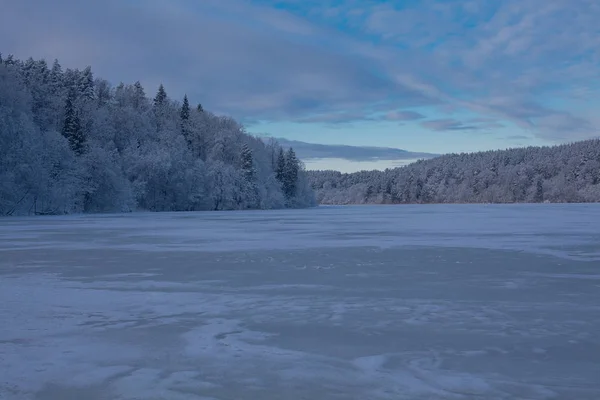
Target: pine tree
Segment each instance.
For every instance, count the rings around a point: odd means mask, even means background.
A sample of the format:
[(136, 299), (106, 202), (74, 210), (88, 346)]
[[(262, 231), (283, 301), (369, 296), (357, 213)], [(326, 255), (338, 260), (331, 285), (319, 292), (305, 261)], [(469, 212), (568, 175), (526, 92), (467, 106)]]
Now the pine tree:
[(300, 166), (299, 161), (296, 156), (294, 150), (290, 147), (287, 152), (285, 156), (285, 167), (283, 175), (284, 181), (283, 185), (284, 193), (288, 199), (293, 198), (296, 194), (297, 189), (298, 177)]
[(134, 97), (133, 101), (135, 109), (140, 109), (145, 102), (146, 100), (146, 95), (143, 87), (140, 81), (136, 81), (133, 86), (134, 88)]
[(199, 103), (197, 106), (197, 111), (200, 112), (204, 112), (204, 110), (201, 104)]
[(65, 106), (65, 115), (62, 133), (68, 140), (71, 148), (77, 155), (81, 155), (84, 151), (85, 145), (85, 139), (81, 125), (80, 119), (73, 104), (74, 96), (73, 92), (70, 92), (67, 98)]
[(256, 175), (256, 171), (254, 166), (253, 153), (251, 149), (248, 145), (244, 143), (242, 147), (241, 156), (241, 168), (245, 178), (247, 182), (254, 182)]
[(539, 203), (543, 202), (544, 198), (543, 188), (543, 184), (541, 179), (538, 179), (536, 185), (536, 193), (535, 191), (534, 201)]
[(164, 104), (167, 98), (167, 94), (163, 84), (160, 84), (159, 88), (156, 95), (154, 99), (154, 105), (155, 107), (160, 106)]
[(57, 79), (62, 76), (63, 71), (62, 68), (61, 64), (59, 63), (58, 59), (55, 59), (52, 66), (51, 72), (51, 76), (56, 79)]
[(30, 57), (22, 64), (21, 69), (22, 75), (26, 84), (26, 85), (30, 86), (32, 82), (32, 76), (35, 72), (35, 63), (34, 58)]
[(101, 79), (95, 82), (95, 88), (96, 97), (97, 101), (97, 105), (100, 107), (107, 105), (110, 100), (112, 96), (111, 89), (109, 82), (105, 80)]
[(286, 161), (284, 152), (282, 148), (280, 148), (276, 163), (276, 167), (275, 171), (276, 175), (276, 179), (282, 184), (283, 187), (285, 179), (284, 177)]
[(190, 115), (190, 108), (188, 99), (186, 94), (184, 96), (183, 103), (180, 112), (180, 116), (181, 132), (184, 137), (190, 148), (191, 148), (190, 131), (190, 125), (189, 121)]
[[(125, 103), (124, 104), (125, 90), (125, 84), (121, 81), (115, 88), (114, 93), (114, 97), (117, 101), (120, 107), (123, 107)], [(135, 99), (133, 99), (133, 102), (135, 102)]]
[(256, 172), (253, 153), (250, 147), (245, 142), (242, 147), (241, 156), (241, 168), (244, 178), (247, 190), (246, 195), (247, 202), (246, 206), (250, 208), (254, 208), (258, 207), (259, 197), (258, 187), (256, 177)]
[(67, 68), (62, 75), (62, 79), (64, 87), (70, 92), (75, 90), (73, 101), (75, 101), (79, 95), (79, 77), (80, 71), (71, 69), (72, 68)]
[(94, 80), (92, 71), (90, 65), (81, 72), (79, 74), (78, 82), (77, 82), (79, 94), (82, 98), (89, 100), (95, 100)]
[(39, 83), (44, 86), (48, 84), (49, 83), (50, 73), (47, 62), (44, 59), (40, 60), (36, 63), (36, 71), (39, 75)]
[(183, 123), (183, 121), (185, 121), (189, 120), (190, 114), (190, 108), (188, 99), (187, 95), (184, 95), (183, 103), (180, 112), (180, 117)]
[(270, 151), (271, 168), (274, 172), (276, 170), (277, 162), (276, 164), (277, 159), (275, 155), (276, 151), (275, 152), (276, 148), (277, 147), (271, 146)]

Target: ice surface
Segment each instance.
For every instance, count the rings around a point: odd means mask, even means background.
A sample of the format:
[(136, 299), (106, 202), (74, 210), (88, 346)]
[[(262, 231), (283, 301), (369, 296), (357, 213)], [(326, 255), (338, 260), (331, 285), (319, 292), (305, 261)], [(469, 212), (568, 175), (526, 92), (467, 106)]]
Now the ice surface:
[(600, 205), (456, 205), (452, 206), (384, 206), (322, 207), (306, 210), (111, 215), (0, 219), (0, 399), (201, 399), (600, 399)]

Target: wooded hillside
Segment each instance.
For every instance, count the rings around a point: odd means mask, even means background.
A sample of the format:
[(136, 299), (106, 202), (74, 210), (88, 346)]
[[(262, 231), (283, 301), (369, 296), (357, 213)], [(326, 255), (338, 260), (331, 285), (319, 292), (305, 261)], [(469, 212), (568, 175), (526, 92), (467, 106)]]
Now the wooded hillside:
[(0, 56), (0, 215), (55, 214), (86, 212), (115, 212), (139, 210), (164, 211), (189, 210), (220, 210), (258, 208), (304, 207), (316, 204), (301, 163), (292, 149), (285, 151), (274, 141), (267, 143), (245, 133), (243, 127), (231, 118), (212, 114), (199, 104), (191, 106), (186, 96), (179, 102), (170, 99), (162, 84), (151, 99), (139, 82), (112, 87), (108, 81), (94, 77), (91, 68), (64, 70), (57, 60), (50, 67), (45, 61), (29, 59), (25, 61)]
[(317, 199), (321, 204), (450, 203), (503, 203), (526, 202), (600, 202), (600, 138), (575, 143), (549, 147), (532, 147), (464, 154), (451, 154), (417, 162), (403, 167), (381, 171), (367, 171), (345, 174), (335, 171), (308, 171), (309, 179), (317, 194)]

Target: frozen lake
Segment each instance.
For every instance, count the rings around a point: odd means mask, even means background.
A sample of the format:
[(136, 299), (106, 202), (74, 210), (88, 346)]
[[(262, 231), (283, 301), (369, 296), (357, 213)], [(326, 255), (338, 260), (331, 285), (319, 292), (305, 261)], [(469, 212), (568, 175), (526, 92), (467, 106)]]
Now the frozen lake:
[(0, 399), (183, 400), (401, 399), (600, 399), (600, 205), (442, 205), (438, 206), (381, 206), (325, 207), (307, 210), (107, 215), (0, 219)]

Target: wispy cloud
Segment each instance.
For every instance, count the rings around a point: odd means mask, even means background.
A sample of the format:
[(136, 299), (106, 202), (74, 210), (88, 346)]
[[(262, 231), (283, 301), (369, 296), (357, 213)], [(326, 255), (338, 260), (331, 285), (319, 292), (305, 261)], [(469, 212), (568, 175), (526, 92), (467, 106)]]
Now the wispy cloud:
[(486, 118), (474, 118), (462, 121), (456, 119), (448, 118), (446, 119), (438, 119), (427, 121), (420, 123), (423, 127), (437, 131), (461, 131), (478, 130), (480, 131), (503, 127), (503, 125), (492, 119)]
[[(33, 56), (51, 58), (58, 57), (67, 65), (83, 66), (91, 63), (99, 73), (114, 79), (135, 80), (141, 78), (144, 84), (155, 87), (162, 81), (171, 93), (181, 96), (184, 92), (217, 112), (229, 113), (235, 116), (275, 120), (288, 120), (312, 114), (364, 109), (383, 98), (398, 97), (398, 105), (426, 104), (428, 100), (418, 92), (392, 83), (357, 56), (333, 50), (336, 36), (344, 36), (329, 29), (319, 29), (315, 25), (288, 12), (242, 0), (194, 2), (175, 1), (166, 3), (156, 1), (135, 3), (112, 0), (101, 3), (60, 0), (46, 2), (23, 0), (12, 4), (0, 14), (0, 46), (22, 57)], [(106, 21), (110, 21), (111, 28), (106, 30)], [(22, 31), (23, 35), (14, 35), (14, 31)]]
[(422, 122), (421, 125), (427, 128), (438, 131), (466, 130), (474, 130), (478, 128), (474, 125), (467, 125), (457, 120), (451, 119), (437, 119), (439, 120), (434, 120)]
[(396, 120), (399, 121), (411, 121), (423, 119), (425, 118), (425, 115), (414, 111), (391, 111), (385, 114), (385, 119), (392, 121)]
[(293, 147), (299, 158), (304, 160), (317, 159), (342, 159), (359, 162), (386, 160), (394, 161), (409, 160), (413, 160), (423, 158), (432, 158), (438, 156), (435, 154), (427, 153), (413, 152), (401, 149), (380, 147), (364, 146), (329, 145), (303, 142), (277, 138), (278, 142), (285, 147)]
[[(401, 122), (434, 131), (481, 131), (497, 129), (508, 124), (535, 136), (559, 142), (599, 135), (600, 117), (577, 106), (583, 102), (600, 102), (600, 2), (593, 0), (505, 0), (497, 3), (474, 0), (425, 0), (403, 4), (356, 0), (315, 2), (262, 0), (144, 1), (108, 0), (103, 2), (18, 0), (4, 2), (0, 14), (0, 51), (23, 57), (60, 58), (65, 66), (93, 65), (96, 72), (116, 82), (142, 80), (150, 93), (162, 81), (172, 96), (181, 96), (185, 93), (211, 110), (247, 120), (286, 121), (335, 125), (356, 121)], [(490, 121), (464, 120), (452, 114), (456, 111), (473, 114)]]
[(530, 139), (527, 136), (523, 135), (512, 135), (507, 137), (508, 140), (525, 140)]
[(413, 121), (427, 118), (422, 114), (414, 111), (406, 110), (400, 110), (384, 112), (377, 112), (377, 107), (372, 107), (369, 111), (361, 110), (338, 112), (334, 112), (312, 115), (297, 119), (296, 122), (309, 123), (325, 123), (332, 124), (349, 123), (359, 121)]
[(344, 112), (336, 112), (313, 115), (308, 116), (300, 118), (296, 120), (297, 122), (308, 123), (327, 123), (331, 124), (346, 123), (362, 120), (373, 120), (374, 118), (367, 113), (363, 111), (349, 111)]
[[(555, 0), (546, 2), (509, 0), (493, 3), (454, 1), (440, 2), (425, 0), (414, 8), (392, 10), (390, 5), (372, 7), (365, 24), (365, 31), (379, 34), (389, 51), (388, 65), (395, 66), (407, 59), (409, 54), (415, 54), (421, 68), (420, 73), (416, 68), (401, 70), (395, 76), (395, 81), (412, 88), (431, 98), (482, 114), (509, 121), (538, 135), (552, 139), (571, 136), (580, 138), (596, 135), (599, 121), (578, 116), (577, 111), (567, 106), (574, 92), (600, 95), (599, 86), (600, 70), (596, 67), (600, 57), (600, 29), (596, 21), (600, 16), (600, 2), (584, 0), (578, 1)], [(392, 49), (393, 42), (406, 49), (402, 61)], [(558, 108), (546, 105), (549, 98), (560, 99), (565, 106)]]

